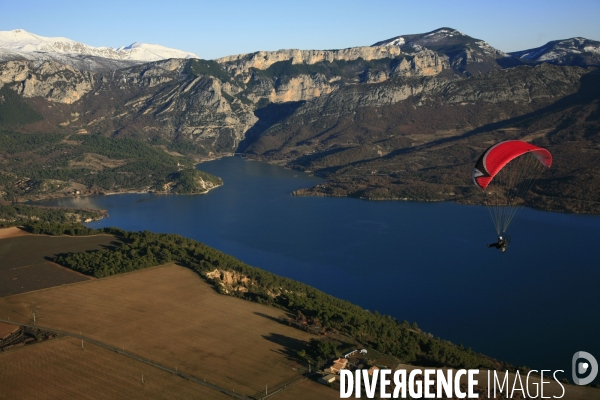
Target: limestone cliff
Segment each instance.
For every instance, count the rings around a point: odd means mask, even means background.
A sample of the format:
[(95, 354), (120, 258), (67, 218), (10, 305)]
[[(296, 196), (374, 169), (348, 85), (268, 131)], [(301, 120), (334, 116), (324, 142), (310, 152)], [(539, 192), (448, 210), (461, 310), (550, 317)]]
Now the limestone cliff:
[(94, 85), (94, 75), (90, 72), (77, 70), (70, 66), (50, 61), (46, 61), (39, 64), (29, 61), (9, 61), (0, 65), (0, 86), (7, 83), (18, 93), (28, 98), (35, 97), (42, 97), (53, 102), (71, 104), (76, 102), (87, 93), (91, 91)]
[(334, 86), (326, 77), (320, 74), (317, 74), (313, 76), (305, 75), (301, 75), (291, 78), (288, 82), (282, 83), (271, 88), (268, 98), (271, 102), (279, 103), (293, 101), (308, 100), (329, 93), (333, 90)]
[(297, 49), (273, 51), (261, 51), (249, 54), (243, 54), (224, 57), (216, 60), (229, 72), (235, 75), (241, 75), (247, 78), (252, 69), (263, 70), (278, 62), (291, 60), (292, 64), (315, 64), (319, 62), (331, 62), (341, 60), (345, 61), (356, 60), (360, 58), (367, 61), (385, 58), (394, 58), (401, 55), (401, 50), (397, 47), (356, 47), (352, 48), (337, 50), (297, 50)]
[[(508, 72), (516, 69), (495, 69), (506, 54), (497, 51), (485, 43), (447, 29), (441, 29), (434, 36), (402, 37), (378, 45), (337, 50), (286, 50), (262, 52), (224, 57), (215, 61), (174, 59), (154, 62), (108, 72), (89, 72), (51, 61), (37, 62), (16, 60), (0, 63), (0, 84), (6, 85), (26, 98), (34, 98), (69, 106), (61, 109), (49, 107), (38, 101), (35, 110), (56, 126), (79, 134), (94, 133), (143, 137), (148, 140), (184, 143), (190, 151), (200, 155), (213, 153), (243, 151), (239, 145), (251, 135), (257, 135), (278, 121), (279, 116), (271, 117), (260, 111), (269, 103), (281, 104), (307, 102), (295, 112), (295, 116), (310, 116), (309, 121), (331, 115), (338, 117), (354, 113), (362, 108), (389, 106), (413, 98), (418, 106), (436, 102), (447, 104), (499, 103), (507, 101), (525, 103), (544, 98), (553, 98), (569, 92), (568, 88), (576, 88), (582, 75), (571, 67), (559, 71), (549, 70), (550, 66), (522, 67), (519, 73)], [(491, 72), (467, 77), (466, 72), (483, 69), (485, 63)], [(431, 50), (436, 46), (440, 46), (443, 51)], [(458, 45), (457, 53), (450, 53)]]
[(403, 58), (401, 62), (391, 70), (391, 76), (433, 76), (439, 74), (444, 70), (450, 68), (448, 57), (439, 54), (430, 50), (422, 50), (414, 55), (410, 62), (407, 58)]
[[(475, 39), (448, 27), (423, 34), (399, 36), (370, 46), (335, 50), (285, 50), (236, 55), (215, 60), (173, 59), (117, 68), (108, 63), (101, 67), (82, 66), (90, 60), (62, 63), (57, 59), (31, 60), (6, 51), (0, 53), (0, 71), (0, 129), (12, 123), (27, 132), (64, 132), (74, 134), (95, 134), (141, 139), (165, 151), (202, 157), (244, 151), (248, 156), (285, 162), (289, 167), (312, 171), (329, 179), (325, 188), (314, 188), (311, 193), (378, 198), (448, 199), (452, 196), (469, 196), (468, 189), (458, 190), (474, 156), (499, 139), (524, 139), (557, 146), (557, 154), (572, 154), (578, 171), (596, 171), (587, 160), (597, 153), (599, 71), (595, 68), (598, 43), (576, 38), (518, 54), (505, 54), (479, 39)], [(563, 192), (596, 204), (597, 192), (582, 196), (567, 182), (564, 190), (558, 183), (543, 190), (555, 197)], [(557, 162), (556, 176), (568, 182), (575, 175)], [(179, 188), (171, 178), (164, 191), (178, 191), (194, 180), (183, 179)], [(209, 186), (194, 185), (200, 191), (208, 190)], [(79, 143), (73, 134), (68, 143)], [(22, 112), (20, 118), (5, 118)]]
[(208, 151), (233, 151), (243, 138), (244, 134), (256, 121), (252, 106), (243, 103), (236, 95), (243, 89), (231, 81), (224, 81), (209, 75), (191, 74), (186, 70), (189, 60), (171, 59), (105, 73), (95, 73), (77, 70), (70, 66), (48, 61), (39, 64), (29, 61), (10, 61), (0, 64), (0, 85), (6, 85), (26, 98), (39, 98), (50, 102), (71, 105), (70, 112), (46, 107), (38, 108), (49, 119), (55, 119), (61, 127), (71, 129), (78, 133), (100, 132), (125, 134), (141, 131), (151, 136), (158, 136), (169, 140), (184, 139)]
[[(383, 82), (403, 77), (419, 77), (434, 76), (449, 68), (448, 58), (426, 49), (403, 58), (399, 47), (382, 46), (378, 47), (361, 47), (339, 50), (285, 50), (274, 52), (262, 52), (221, 58), (218, 62), (176, 59), (159, 61), (109, 72), (92, 73), (50, 61), (39, 63), (20, 60), (0, 63), (0, 81), (27, 98), (41, 98), (47, 101), (73, 105), (71, 113), (61, 113), (60, 127), (73, 129), (78, 133), (98, 132), (128, 134), (141, 131), (150, 137), (159, 137), (169, 140), (187, 141), (202, 153), (217, 151), (234, 151), (257, 121), (254, 110), (265, 102), (278, 103), (307, 101), (340, 91), (342, 100), (354, 101), (345, 97), (346, 91), (339, 89), (351, 84)], [(376, 87), (360, 96), (357, 106), (395, 103), (421, 92), (423, 88), (413, 84), (388, 87)], [(241, 74), (245, 83), (231, 78)], [(285, 64), (280, 68), (272, 69), (276, 63)], [(64, 115), (77, 115), (65, 119)]]
[[(306, 101), (328, 94), (348, 84), (367, 83), (378, 83), (399, 77), (421, 77), (434, 76), (450, 68), (447, 57), (428, 50), (424, 50), (407, 57), (398, 57), (373, 64), (362, 60), (342, 67), (329, 63), (322, 63), (312, 68), (283, 68), (283, 72), (269, 71), (258, 73), (254, 73), (248, 78), (247, 85), (252, 88), (247, 98), (256, 103), (263, 98), (275, 103), (295, 101)], [(414, 93), (403, 87), (398, 90), (403, 93), (402, 97), (394, 97), (394, 101), (399, 101)], [(384, 100), (385, 104), (389, 100)]]

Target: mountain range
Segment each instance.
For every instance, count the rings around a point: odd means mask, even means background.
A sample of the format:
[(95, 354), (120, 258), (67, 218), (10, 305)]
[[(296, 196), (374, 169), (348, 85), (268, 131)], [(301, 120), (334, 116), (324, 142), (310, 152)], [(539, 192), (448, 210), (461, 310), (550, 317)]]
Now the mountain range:
[(0, 61), (20, 59), (29, 60), (52, 60), (70, 65), (77, 68), (98, 71), (110, 69), (116, 69), (147, 62), (173, 58), (200, 58), (192, 53), (174, 49), (155, 44), (135, 43), (117, 48), (103, 47), (94, 47), (62, 37), (45, 37), (33, 34), (21, 29), (9, 31), (0, 31)]
[[(600, 178), (596, 172), (600, 155), (600, 75), (600, 42), (581, 38), (554, 41), (536, 49), (507, 53), (449, 27), (426, 33), (397, 36), (368, 46), (336, 50), (295, 50), (261, 51), (206, 61), (188, 53), (152, 45), (134, 45), (119, 49), (95, 48), (65, 39), (44, 38), (22, 31), (0, 32), (0, 126), (25, 133), (64, 132), (74, 144), (78, 135), (99, 135), (117, 138), (134, 138), (169, 151), (199, 158), (235, 153), (280, 163), (327, 177), (327, 183), (295, 194), (350, 196), (373, 199), (453, 200), (463, 202), (478, 202), (478, 195), (470, 183), (470, 170), (478, 155), (492, 143), (507, 139), (523, 139), (547, 147), (557, 156), (554, 169), (534, 189), (528, 204), (541, 208), (583, 212), (599, 212)], [(5, 115), (34, 115), (39, 118), (9, 118)], [(585, 192), (580, 186), (583, 181), (590, 183)]]

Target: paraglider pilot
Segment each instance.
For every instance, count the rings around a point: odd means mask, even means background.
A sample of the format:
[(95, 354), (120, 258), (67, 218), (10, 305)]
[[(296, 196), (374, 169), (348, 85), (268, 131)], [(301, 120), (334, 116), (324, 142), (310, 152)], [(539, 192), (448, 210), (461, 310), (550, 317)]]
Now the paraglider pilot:
[(499, 240), (495, 243), (489, 244), (487, 245), (489, 249), (490, 248), (493, 247), (499, 249), (503, 252), (505, 252), (507, 249), (507, 243), (505, 239), (504, 240), (502, 236), (499, 236), (498, 239)]

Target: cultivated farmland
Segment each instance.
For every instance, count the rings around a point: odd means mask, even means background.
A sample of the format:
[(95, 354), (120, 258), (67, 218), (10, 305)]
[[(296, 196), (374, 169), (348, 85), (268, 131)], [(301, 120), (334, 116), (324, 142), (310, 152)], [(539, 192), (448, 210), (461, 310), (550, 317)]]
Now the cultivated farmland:
[(71, 283), (89, 280), (90, 278), (58, 265), (50, 261), (59, 253), (80, 252), (101, 249), (119, 240), (113, 235), (96, 235), (83, 237), (34, 235), (23, 235), (22, 231), (17, 231), (13, 228), (7, 228), (13, 230), (10, 237), (0, 239), (0, 297)]
[(0, 399), (119, 399), (152, 398), (187, 399), (191, 398), (206, 399), (228, 399), (229, 397), (219, 392), (169, 373), (97, 346), (86, 344), (82, 350), (80, 341), (70, 338), (63, 338), (20, 348), (0, 355)]
[[(277, 309), (219, 294), (192, 271), (174, 264), (170, 264), (126, 274), (7, 297), (0, 311), (12, 309), (27, 310), (36, 307), (37, 325), (78, 333), (139, 355), (167, 367), (183, 372), (244, 395), (259, 396), (265, 393), (265, 385), (272, 392), (302, 377), (303, 367), (296, 359), (296, 352), (313, 336), (280, 323), (276, 320), (283, 312)], [(29, 318), (12, 313), (11, 320), (16, 319), (31, 323)], [(332, 398), (340, 396), (336, 391), (330, 389)], [(4, 364), (4, 355), (0, 355), (0, 363)], [(301, 385), (320, 385), (312, 382)]]

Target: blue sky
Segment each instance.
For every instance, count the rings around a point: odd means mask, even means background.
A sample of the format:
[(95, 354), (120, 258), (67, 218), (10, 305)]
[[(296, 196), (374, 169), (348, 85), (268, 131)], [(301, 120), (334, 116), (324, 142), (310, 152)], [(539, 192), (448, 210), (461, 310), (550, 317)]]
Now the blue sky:
[(424, 33), (447, 25), (473, 37), (485, 40), (493, 46), (504, 51), (514, 51), (540, 46), (551, 40), (580, 36), (600, 41), (600, 0), (582, 0), (560, 1), (551, 0), (455, 1), (430, 0), (426, 1), (406, 0), (338, 1), (334, 0), (270, 1), (264, 0), (244, 1), (230, 0), (208, 1), (153, 1), (105, 0), (101, 2), (59, 0), (49, 1), (31, 0), (25, 3), (13, 0), (0, 0), (0, 30), (23, 29), (44, 36), (62, 36), (94, 46), (118, 47), (136, 42), (154, 43), (193, 52), (201, 57), (210, 59), (233, 54), (288, 48), (313, 49), (333, 49), (367, 45), (402, 34)]

